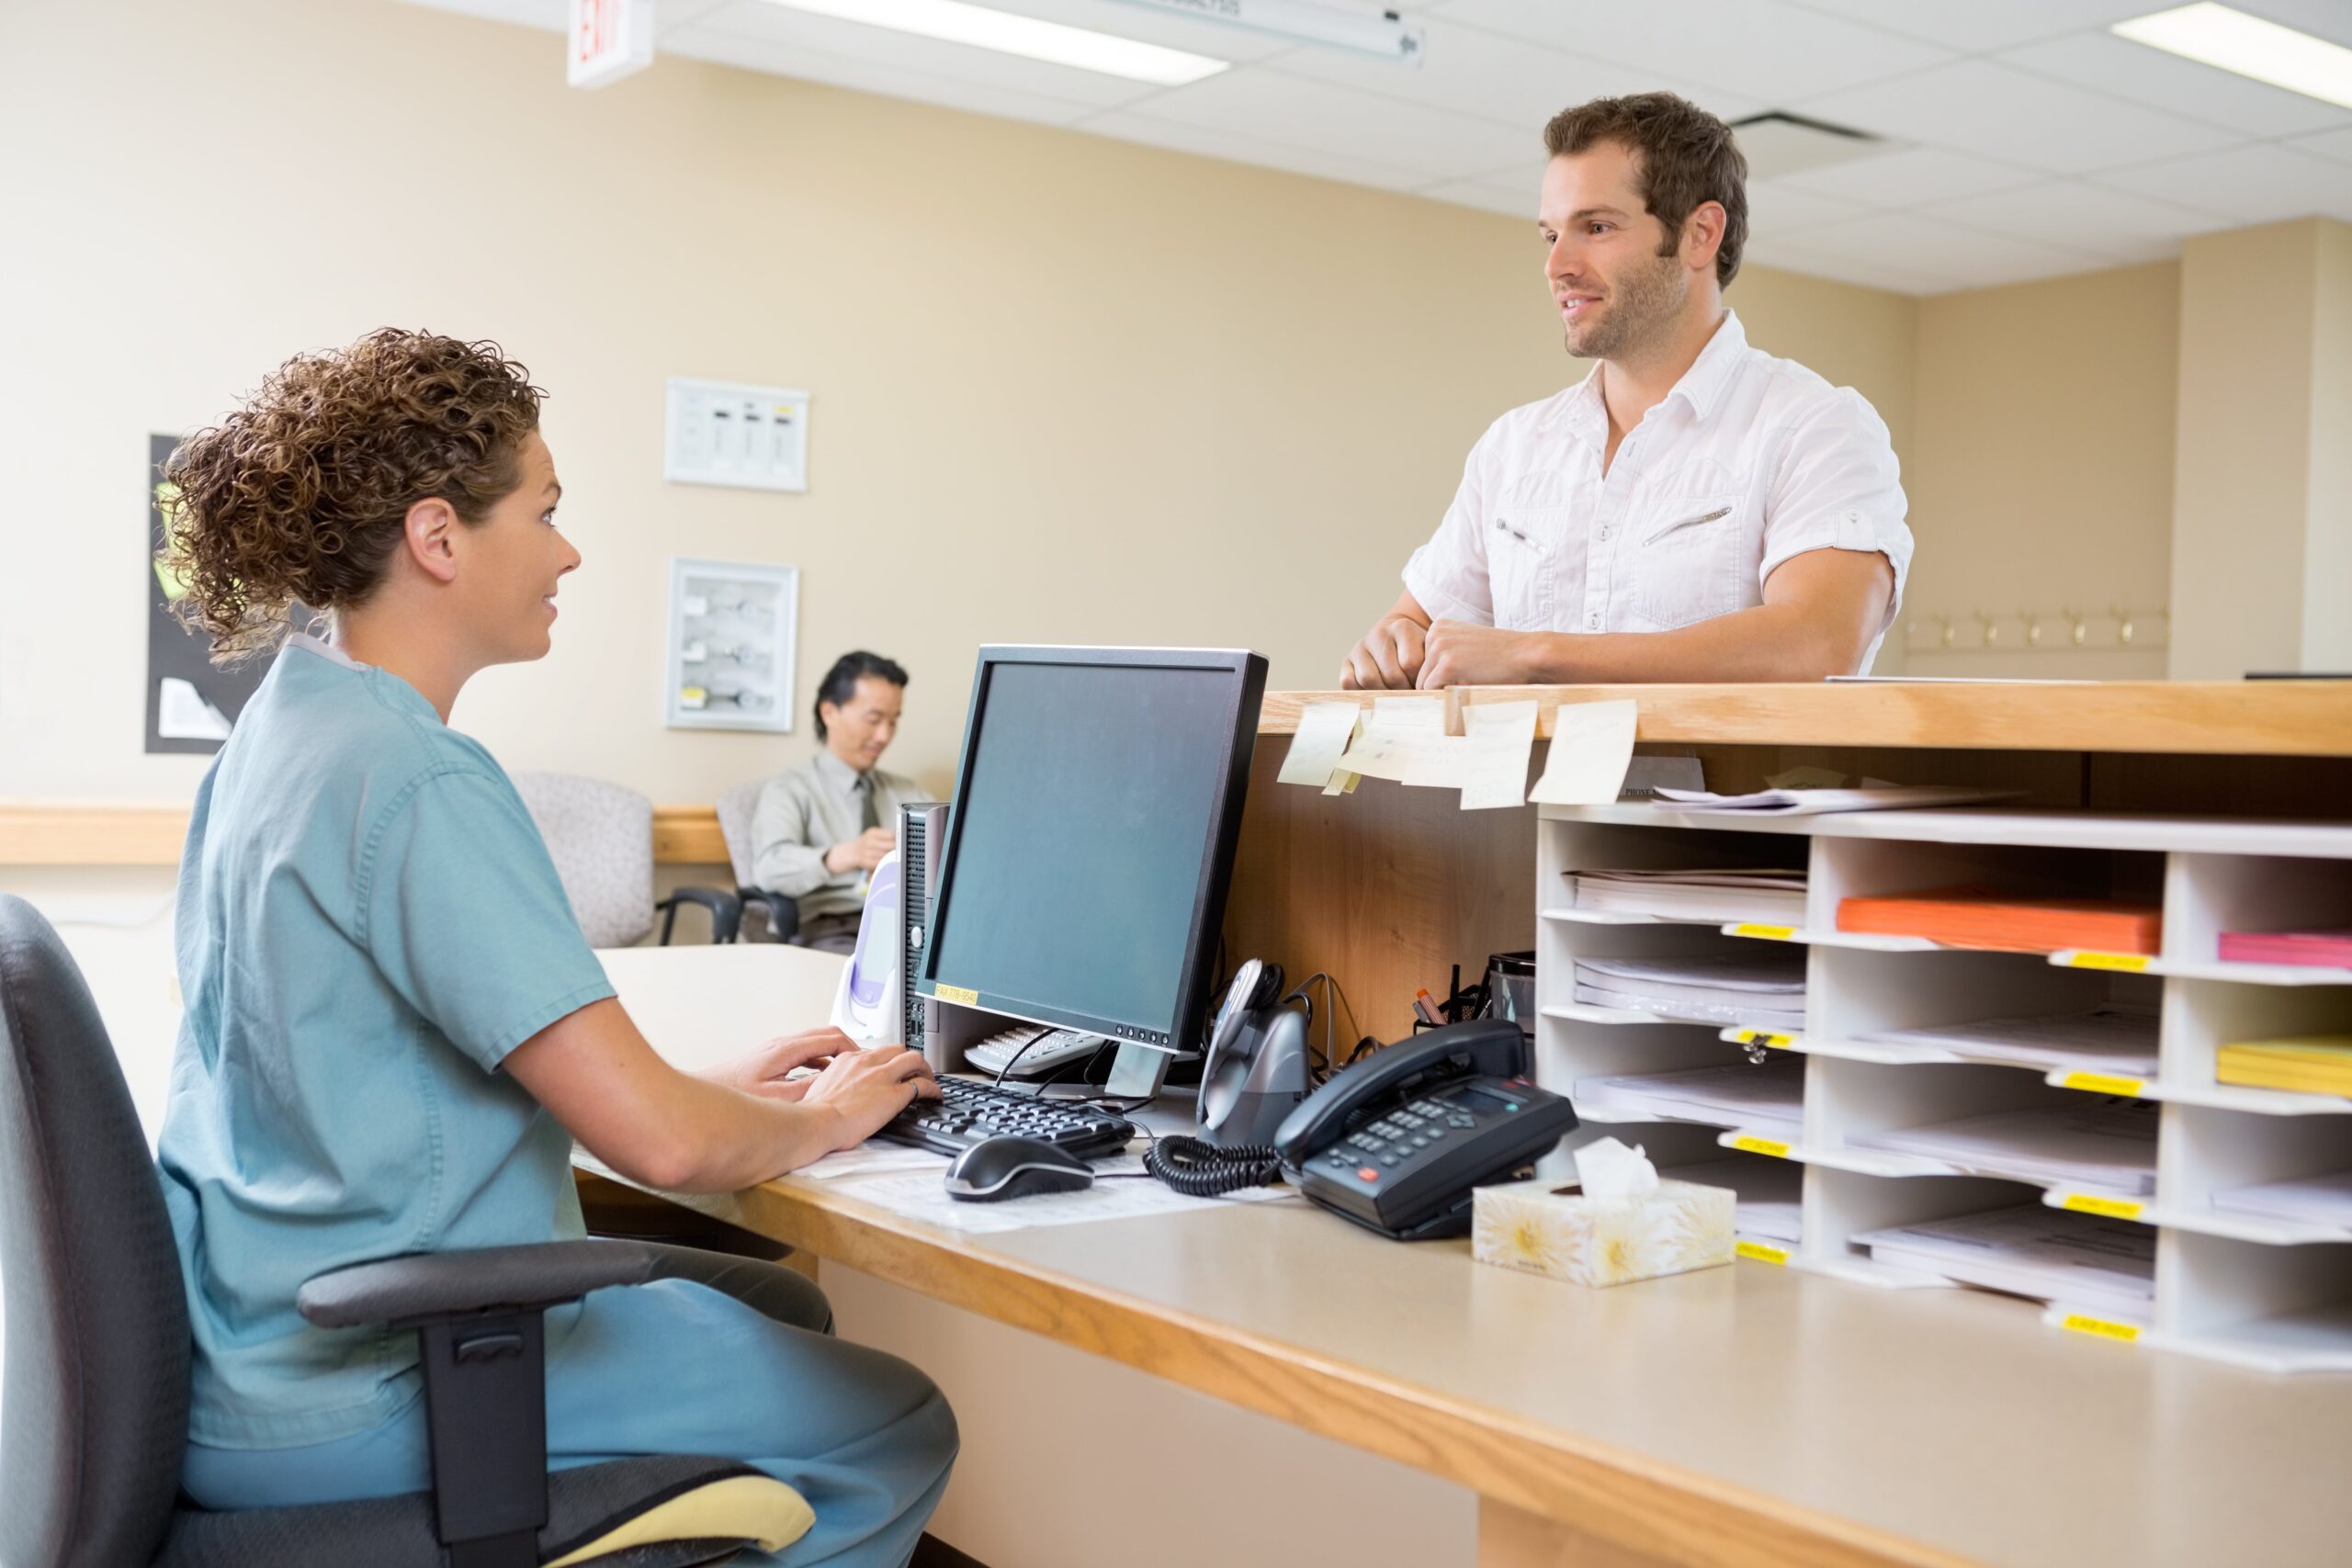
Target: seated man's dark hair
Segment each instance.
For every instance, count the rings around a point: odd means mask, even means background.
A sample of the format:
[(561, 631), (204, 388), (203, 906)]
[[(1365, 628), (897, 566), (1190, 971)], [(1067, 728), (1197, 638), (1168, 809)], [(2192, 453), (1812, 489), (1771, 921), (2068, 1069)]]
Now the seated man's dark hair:
[(901, 666), (883, 656), (866, 650), (853, 650), (838, 658), (818, 688), (814, 708), (816, 734), (820, 740), (827, 738), (827, 728), (821, 710), (826, 703), (840, 707), (854, 695), (857, 680), (865, 676), (876, 677), (902, 688), (910, 682), (908, 673)]

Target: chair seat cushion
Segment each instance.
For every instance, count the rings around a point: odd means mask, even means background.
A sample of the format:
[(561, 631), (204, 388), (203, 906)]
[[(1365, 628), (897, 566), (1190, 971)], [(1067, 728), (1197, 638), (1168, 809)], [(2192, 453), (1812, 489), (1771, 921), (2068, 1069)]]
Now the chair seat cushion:
[[(539, 1561), (550, 1568), (688, 1568), (722, 1561), (746, 1546), (774, 1552), (797, 1540), (814, 1522), (808, 1505), (791, 1487), (738, 1461), (697, 1456), (649, 1456), (553, 1472), (549, 1476), (549, 1519), (538, 1535)], [(430, 1495), (422, 1493), (367, 1501), (218, 1513), (184, 1507), (175, 1513), (168, 1539), (153, 1568), (304, 1568), (331, 1562), (340, 1568), (435, 1568), (440, 1560)]]

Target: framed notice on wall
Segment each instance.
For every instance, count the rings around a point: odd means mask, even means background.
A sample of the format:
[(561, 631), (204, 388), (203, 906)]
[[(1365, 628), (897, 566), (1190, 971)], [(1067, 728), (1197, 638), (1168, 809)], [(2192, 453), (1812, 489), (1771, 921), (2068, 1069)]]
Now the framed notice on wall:
[[(185, 596), (185, 586), (164, 562), (166, 509), (172, 497), (162, 468), (180, 438), (170, 434), (149, 435), (142, 586), (148, 607), (148, 654), (145, 690), (145, 752), (210, 754), (219, 750), (236, 717), (270, 666), (268, 655), (256, 655), (226, 669), (211, 664), (209, 639), (180, 622), (174, 606)], [(309, 614), (296, 606), (296, 625)]]

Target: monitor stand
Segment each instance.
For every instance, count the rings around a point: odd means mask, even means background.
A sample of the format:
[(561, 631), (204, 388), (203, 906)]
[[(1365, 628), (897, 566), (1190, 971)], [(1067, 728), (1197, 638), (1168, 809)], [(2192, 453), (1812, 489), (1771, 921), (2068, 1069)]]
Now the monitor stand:
[(1118, 1046), (1103, 1091), (1106, 1098), (1148, 1100), (1159, 1096), (1174, 1055), (1160, 1048), (1123, 1041)]

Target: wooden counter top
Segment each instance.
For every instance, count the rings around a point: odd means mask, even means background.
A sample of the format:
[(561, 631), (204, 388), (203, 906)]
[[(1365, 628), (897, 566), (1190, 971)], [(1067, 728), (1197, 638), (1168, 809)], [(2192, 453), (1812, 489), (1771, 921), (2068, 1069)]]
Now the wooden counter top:
[[(1639, 742), (1664, 743), (2335, 757), (2352, 756), (2352, 681), (2100, 682), (2035, 684), (1917, 682), (1615, 685), (1455, 688), (1447, 697), (1463, 705), (1535, 699), (1539, 705), (1539, 735), (1550, 736), (1554, 712), (1560, 705), (1631, 698), (1640, 705)], [(1292, 734), (1303, 708), (1317, 701), (1365, 700), (1379, 694), (1336, 692), (1268, 693), (1259, 726), (1261, 734)]]

